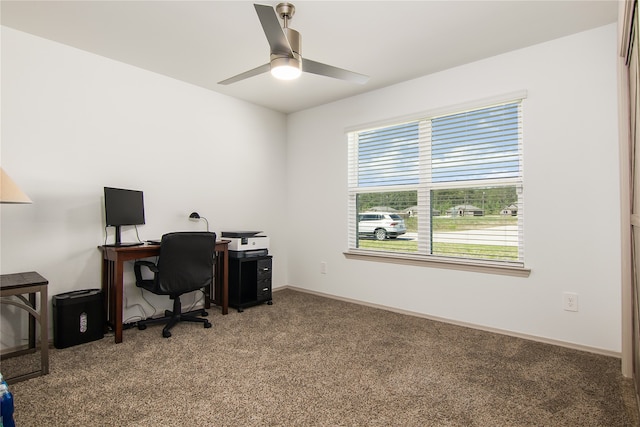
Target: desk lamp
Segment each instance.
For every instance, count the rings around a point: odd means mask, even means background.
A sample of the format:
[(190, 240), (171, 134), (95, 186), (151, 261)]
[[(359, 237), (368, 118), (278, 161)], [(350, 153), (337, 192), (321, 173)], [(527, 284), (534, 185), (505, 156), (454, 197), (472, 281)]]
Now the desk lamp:
[(204, 219), (206, 223), (206, 227), (208, 233), (209, 231), (209, 225), (208, 221), (205, 217), (201, 217), (197, 212), (192, 212), (189, 217), (191, 219), (196, 220), (200, 219)]
[(0, 203), (7, 204), (29, 204), (33, 201), (26, 195), (6, 173), (0, 166)]

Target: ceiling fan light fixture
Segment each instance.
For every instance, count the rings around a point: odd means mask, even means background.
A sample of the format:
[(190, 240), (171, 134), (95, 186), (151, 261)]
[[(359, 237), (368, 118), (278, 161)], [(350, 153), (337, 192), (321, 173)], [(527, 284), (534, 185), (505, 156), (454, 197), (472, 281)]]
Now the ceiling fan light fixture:
[[(250, 70), (218, 82), (218, 84), (228, 85), (263, 73), (269, 70), (276, 79), (289, 80), (297, 79), (303, 71), (309, 73), (343, 80), (363, 84), (369, 80), (368, 76), (311, 60), (307, 58), (302, 59), (301, 40), (300, 33), (288, 27), (289, 23), (295, 12), (295, 8), (293, 4), (285, 2), (279, 4), (274, 8), (268, 5), (253, 4), (270, 47), (270, 62)], [(279, 18), (283, 21), (282, 27)]]
[(299, 78), (302, 72), (301, 67), (301, 63), (298, 59), (289, 57), (278, 57), (271, 60), (271, 74), (276, 78), (282, 80), (293, 80)]

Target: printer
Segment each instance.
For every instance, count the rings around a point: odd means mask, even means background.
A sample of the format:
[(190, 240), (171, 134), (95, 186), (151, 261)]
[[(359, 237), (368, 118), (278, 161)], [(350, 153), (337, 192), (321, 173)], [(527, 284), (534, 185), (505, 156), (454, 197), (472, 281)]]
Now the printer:
[(269, 239), (267, 236), (259, 235), (262, 231), (221, 231), (221, 238), (230, 241), (228, 248), (230, 257), (235, 258), (255, 257), (268, 255), (269, 243)]

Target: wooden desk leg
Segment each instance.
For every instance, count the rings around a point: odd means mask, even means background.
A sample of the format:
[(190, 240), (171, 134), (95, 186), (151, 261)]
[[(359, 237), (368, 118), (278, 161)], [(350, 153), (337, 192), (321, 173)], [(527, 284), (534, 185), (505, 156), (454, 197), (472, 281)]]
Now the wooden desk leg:
[[(29, 349), (36, 349), (36, 320), (34, 316), (29, 315)], [(33, 309), (37, 311), (36, 300), (36, 293), (30, 293), (28, 298), (30, 305)], [(42, 304), (42, 299), (40, 301)]]
[(211, 302), (215, 297), (215, 290), (217, 273), (217, 269), (214, 260), (214, 278), (212, 282), (209, 287), (204, 289), (204, 308), (206, 309), (210, 309), (211, 307)]
[[(105, 333), (109, 325), (113, 328), (115, 336), (114, 335), (115, 343), (122, 343), (122, 300), (123, 266), (122, 262), (113, 261), (103, 258), (102, 271), (102, 288), (104, 305), (105, 321)], [(120, 308), (120, 319), (119, 323), (116, 313), (118, 313), (118, 300)], [(119, 300), (117, 294), (118, 282), (120, 283), (120, 293)], [(116, 267), (120, 265), (119, 269)], [(117, 332), (119, 328), (120, 333)]]
[(206, 309), (210, 309), (211, 307), (211, 300), (210, 296), (212, 293), (212, 289), (215, 285), (213, 282), (209, 287), (209, 289), (205, 289), (204, 297), (205, 299), (204, 304), (204, 308)]
[(48, 301), (47, 286), (41, 286), (40, 291), (40, 340), (41, 362), (42, 375), (49, 374), (49, 361), (48, 352), (49, 348), (48, 335)]
[(123, 263), (120, 259), (115, 262), (115, 276), (113, 279), (114, 290), (113, 288), (114, 299), (113, 304), (114, 311), (112, 320), (115, 334), (115, 343), (122, 343), (123, 322), (123, 312), (122, 314), (123, 306)]
[(222, 277), (223, 275), (222, 284), (222, 314), (224, 315), (228, 314), (228, 269), (229, 271), (228, 262), (228, 250), (226, 246), (223, 252), (223, 268)]
[(211, 300), (217, 305), (221, 306), (221, 311), (223, 315), (228, 314), (228, 253), (227, 246), (224, 244), (224, 248), (218, 251), (217, 254), (215, 264), (216, 269), (215, 272), (215, 279), (211, 296), (212, 296)]
[(101, 288), (103, 296), (103, 312), (105, 317), (104, 328), (105, 333), (108, 327), (109, 322), (111, 318), (110, 309), (110, 299), (111, 295), (110, 290), (110, 263), (103, 254), (102, 269), (102, 277)]

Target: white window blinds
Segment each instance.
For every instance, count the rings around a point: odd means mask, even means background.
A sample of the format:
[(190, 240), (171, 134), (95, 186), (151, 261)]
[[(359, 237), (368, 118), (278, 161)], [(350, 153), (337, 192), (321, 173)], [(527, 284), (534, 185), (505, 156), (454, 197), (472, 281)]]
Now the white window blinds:
[(364, 187), (413, 184), (418, 184), (420, 171), (419, 158), (419, 131), (418, 122), (413, 122), (390, 127), (358, 133), (358, 187)]
[(457, 181), (468, 181), (484, 179), (494, 179), (515, 178), (520, 176), (520, 154), (521, 124), (520, 103), (518, 102), (470, 111), (432, 119), (432, 181), (435, 183)]
[[(474, 260), (487, 260), (523, 264), (524, 248), (523, 231), (523, 193), (522, 120), (521, 99), (443, 115), (439, 114), (388, 126), (349, 133), (348, 246), (355, 249)], [(378, 232), (373, 242), (372, 222), (362, 222), (364, 213), (378, 212), (390, 218), (399, 218), (404, 222), (394, 226), (395, 221), (382, 222), (375, 227), (385, 228), (386, 233)]]

